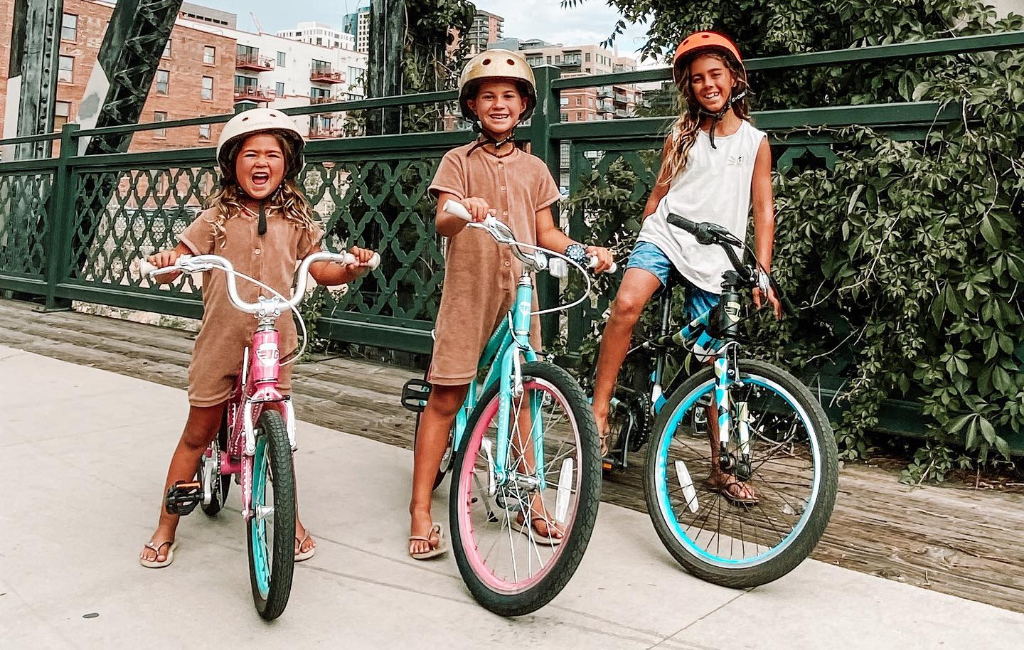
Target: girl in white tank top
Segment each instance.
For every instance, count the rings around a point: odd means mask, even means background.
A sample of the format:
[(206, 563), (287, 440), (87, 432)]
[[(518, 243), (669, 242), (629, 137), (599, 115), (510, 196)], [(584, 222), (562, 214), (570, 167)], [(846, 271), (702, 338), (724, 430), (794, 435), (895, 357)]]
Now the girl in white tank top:
[[(698, 244), (693, 236), (667, 223), (667, 215), (675, 213), (697, 222), (712, 222), (722, 225), (741, 240), (745, 238), (749, 211), (753, 204), (756, 258), (765, 271), (770, 271), (775, 226), (770, 174), (771, 156), (766, 135), (751, 125), (746, 100), (747, 78), (738, 49), (726, 36), (711, 32), (698, 32), (688, 37), (678, 46), (673, 63), (673, 78), (683, 98), (683, 109), (665, 143), (660, 176), (644, 208), (642, 229), (616, 297), (603, 336), (597, 368), (593, 406), (603, 451), (607, 454), (608, 411), (617, 376), (629, 346), (632, 331), (644, 307), (656, 290), (665, 284), (673, 267), (687, 282), (687, 314), (692, 318), (717, 303), (723, 272), (732, 268), (723, 249)], [(713, 459), (708, 484), (732, 502), (751, 504), (758, 500), (752, 487), (721, 471)], [(766, 297), (755, 288), (755, 305), (771, 304), (777, 317), (781, 317), (781, 306), (771, 289)], [(717, 413), (709, 413), (709, 441), (712, 457), (717, 457)]]

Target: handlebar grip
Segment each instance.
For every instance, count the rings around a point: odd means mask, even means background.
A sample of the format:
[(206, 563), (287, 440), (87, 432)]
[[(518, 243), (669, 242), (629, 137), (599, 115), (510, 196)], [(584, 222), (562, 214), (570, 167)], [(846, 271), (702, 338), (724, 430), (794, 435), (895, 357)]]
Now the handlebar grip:
[(678, 227), (691, 234), (696, 236), (698, 232), (698, 225), (694, 222), (679, 215), (675, 214), (669, 214), (666, 221), (671, 225)]
[(461, 218), (467, 221), (471, 220), (472, 216), (468, 210), (460, 203), (452, 199), (448, 199), (443, 206), (443, 211), (454, 216)]
[[(374, 253), (370, 260), (364, 264), (359, 266), (372, 270), (376, 270), (380, 263), (380, 257), (378, 253), (374, 252)], [(349, 253), (344, 253), (344, 260), (343, 264), (347, 265), (359, 263), (356, 257)]]
[(151, 276), (159, 268), (152, 264), (145, 259), (140, 259), (138, 265), (140, 272), (143, 276)]
[[(596, 267), (599, 262), (597, 257), (590, 257), (589, 259), (588, 268), (592, 269)], [(618, 270), (617, 263), (613, 262), (610, 267), (603, 272), (609, 274), (613, 274)]]

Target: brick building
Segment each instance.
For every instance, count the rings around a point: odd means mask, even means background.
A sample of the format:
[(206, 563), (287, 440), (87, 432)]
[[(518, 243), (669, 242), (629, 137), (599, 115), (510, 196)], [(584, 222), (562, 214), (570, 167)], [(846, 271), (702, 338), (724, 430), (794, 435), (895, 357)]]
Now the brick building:
[[(176, 24), (161, 59), (140, 118), (140, 123), (165, 121), (232, 112), (234, 103), (233, 90), (236, 45), (232, 39)], [(113, 4), (88, 0), (65, 0), (61, 26), (54, 127), (57, 131), (67, 122), (75, 121), (113, 9)], [(212, 146), (219, 135), (220, 125), (200, 125), (175, 129), (150, 131), (135, 133), (128, 151), (152, 151), (173, 148)], [(3, 39), (0, 52), (0, 86), (5, 94), (9, 69), (9, 39)], [(13, 3), (3, 3), (0, 12), (0, 33), (10, 35)]]

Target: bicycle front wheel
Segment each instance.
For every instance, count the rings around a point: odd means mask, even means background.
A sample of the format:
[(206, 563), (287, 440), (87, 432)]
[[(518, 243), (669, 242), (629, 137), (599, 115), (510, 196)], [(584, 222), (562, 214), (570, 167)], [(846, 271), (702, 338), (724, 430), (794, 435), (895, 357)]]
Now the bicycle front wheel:
[(248, 551), (251, 585), (254, 603), (260, 616), (267, 620), (273, 620), (282, 614), (289, 599), (294, 567), (295, 509), (295, 487), (291, 448), (284, 422), (279, 412), (272, 410), (264, 410), (256, 423), (256, 448), (253, 460), (252, 493), (253, 514), (248, 523)]
[(834, 507), (838, 477), (837, 450), (833, 432), (820, 405), (807, 388), (792, 375), (767, 363), (749, 360), (739, 361), (739, 380), (728, 390), (733, 426), (728, 451), (739, 459), (743, 448), (737, 437), (737, 414), (745, 408), (749, 425), (750, 478), (744, 484), (753, 491), (753, 499), (736, 499), (722, 484), (739, 480), (735, 473), (716, 474), (718, 441), (710, 442), (707, 411), (716, 391), (713, 371), (708, 367), (687, 380), (669, 399), (656, 420), (652, 442), (648, 447), (645, 471), (645, 496), (649, 514), (663, 543), (677, 561), (691, 573), (707, 581), (732, 588), (748, 588), (770, 582), (788, 573), (809, 555), (821, 537)]
[[(564, 370), (549, 363), (523, 364), (523, 395), (511, 397), (508, 435), (498, 435), (499, 398), (497, 385), (485, 392), (472, 415), (454, 465), (449, 504), (453, 551), (460, 571), (472, 595), (486, 608), (502, 616), (524, 615), (542, 607), (561, 591), (577, 568), (590, 539), (600, 498), (601, 464), (596, 428), (590, 407), (578, 383)], [(502, 440), (507, 446), (506, 477), (495, 476), (494, 463)]]

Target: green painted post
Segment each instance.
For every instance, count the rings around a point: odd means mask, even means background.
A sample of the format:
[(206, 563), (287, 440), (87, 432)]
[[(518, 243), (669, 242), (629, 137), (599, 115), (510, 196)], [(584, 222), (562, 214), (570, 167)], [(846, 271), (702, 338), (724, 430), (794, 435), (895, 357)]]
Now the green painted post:
[(77, 123), (67, 123), (61, 128), (60, 149), (54, 176), (54, 182), (46, 207), (47, 225), (45, 235), (46, 292), (43, 311), (54, 311), (71, 309), (71, 301), (67, 299), (59, 299), (55, 296), (58, 283), (65, 279), (71, 255), (70, 249), (72, 238), (73, 219), (75, 202), (70, 160), (76, 154), (78, 138), (76, 134), (80, 127)]
[[(559, 78), (561, 73), (557, 67), (545, 65), (534, 69), (537, 86), (538, 103), (528, 127), (524, 128), (531, 144), (531, 152), (545, 162), (556, 181), (560, 178), (560, 150), (559, 143), (552, 140), (550, 136), (551, 123), (559, 121), (559, 90), (552, 88), (552, 82)], [(545, 273), (538, 277), (538, 298), (542, 308), (547, 308), (557, 303), (559, 290), (557, 281)], [(543, 342), (546, 348), (558, 339), (558, 314), (550, 314), (542, 316)], [(561, 224), (558, 203), (551, 207), (556, 224)]]

